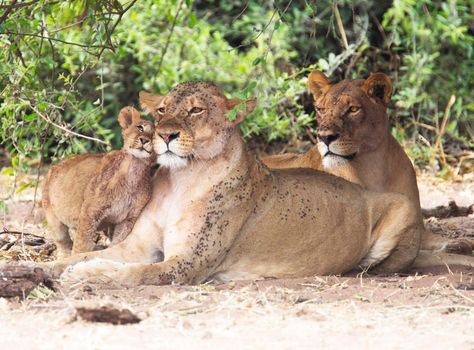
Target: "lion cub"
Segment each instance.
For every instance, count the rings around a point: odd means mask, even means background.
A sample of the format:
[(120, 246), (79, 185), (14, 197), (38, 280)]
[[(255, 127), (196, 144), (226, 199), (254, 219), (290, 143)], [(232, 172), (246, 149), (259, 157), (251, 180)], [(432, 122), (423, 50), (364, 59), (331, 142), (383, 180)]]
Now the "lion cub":
[[(152, 122), (142, 119), (138, 111), (131, 107), (125, 107), (120, 112), (118, 120), (121, 127), (124, 144), (123, 149), (103, 154), (85, 154), (63, 161), (49, 170), (43, 192), (42, 201), (49, 227), (57, 246), (59, 258), (69, 255), (72, 247), (72, 254), (94, 250), (98, 230), (113, 228), (111, 244), (115, 244), (123, 240), (131, 230), (138, 216), (151, 197), (151, 167), (154, 159), (152, 141), (154, 127)], [(68, 229), (76, 229), (74, 244)]]

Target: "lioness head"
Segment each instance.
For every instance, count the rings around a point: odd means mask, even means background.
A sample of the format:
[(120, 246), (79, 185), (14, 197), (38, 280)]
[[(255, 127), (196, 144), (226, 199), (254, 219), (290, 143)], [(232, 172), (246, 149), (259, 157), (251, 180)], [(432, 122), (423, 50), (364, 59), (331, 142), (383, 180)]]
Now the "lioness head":
[(164, 96), (144, 92), (140, 92), (140, 103), (143, 109), (156, 118), (154, 144), (154, 149), (158, 156), (158, 163), (165, 167), (176, 168), (184, 167), (192, 160), (205, 160), (214, 158), (222, 152), (231, 132), (255, 106), (256, 100), (246, 100), (244, 109), (237, 113), (237, 117), (232, 123), (227, 116), (227, 112), (243, 102), (239, 99), (227, 99), (219, 88), (215, 84), (208, 82), (189, 82), (178, 85)]
[(328, 168), (343, 165), (364, 153), (370, 152), (376, 149), (386, 136), (388, 128), (388, 120), (386, 114), (386, 107), (390, 99), (392, 88), (391, 79), (383, 73), (372, 73), (366, 80), (360, 79), (352, 80), (348, 79), (332, 85), (323, 73), (315, 71), (308, 76), (308, 86), (314, 98), (316, 112), (318, 142), (318, 148), (323, 158), (323, 167)]
[(120, 112), (118, 119), (121, 129), (124, 142), (123, 149), (137, 158), (147, 158), (151, 156), (153, 152), (153, 148), (152, 139), (154, 130), (154, 126), (152, 122), (142, 119), (139, 112), (132, 107), (123, 107)]

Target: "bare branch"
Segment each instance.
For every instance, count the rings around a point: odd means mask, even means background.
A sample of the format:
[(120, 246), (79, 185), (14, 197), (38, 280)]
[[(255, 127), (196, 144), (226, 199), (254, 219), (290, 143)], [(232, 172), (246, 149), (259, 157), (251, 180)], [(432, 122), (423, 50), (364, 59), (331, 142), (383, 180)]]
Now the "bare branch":
[(114, 53), (115, 49), (111, 40), (111, 36), (112, 36), (116, 28), (121, 21), (123, 16), (137, 1), (138, 0), (132, 0), (129, 4), (123, 11), (118, 14), (120, 15), (109, 32), (107, 29), (107, 42), (109, 43), (109, 47), (105, 46), (102, 48), (98, 55), (99, 58), (105, 50), (107, 48), (111, 49)]
[(162, 51), (162, 55), (161, 55), (157, 70), (157, 74), (159, 74), (164, 58), (165, 55), (169, 46), (173, 32), (183, 4), (183, 0), (180, 0), (178, 7), (177, 12), (173, 20), (173, 22), (168, 36), (166, 42), (165, 46)]
[(40, 38), (63, 43), (65, 44), (86, 48), (103, 48), (103, 46), (99, 45), (91, 45), (83, 44), (72, 42), (70, 42), (55, 38), (47, 37), (38, 34), (30, 33), (24, 33), (10, 32), (8, 31), (3, 34), (11, 35), (22, 36), (28, 36)]
[(4, 13), (0, 18), (0, 24), (5, 21), (8, 16), (13, 9), (16, 4), (17, 0), (13, 0), (11, 5), (7, 6), (0, 6), (0, 8), (6, 8), (5, 12)]
[(56, 123), (52, 121), (49, 117), (45, 115), (41, 112), (35, 107), (33, 106), (31, 102), (20, 98), (21, 101), (28, 104), (33, 111), (44, 120), (48, 123), (59, 129), (60, 129), (66, 132), (66, 134), (70, 134), (78, 137), (94, 141), (102, 144), (109, 145), (109, 143), (105, 141), (92, 137), (81, 134), (68, 129), (67, 128)]

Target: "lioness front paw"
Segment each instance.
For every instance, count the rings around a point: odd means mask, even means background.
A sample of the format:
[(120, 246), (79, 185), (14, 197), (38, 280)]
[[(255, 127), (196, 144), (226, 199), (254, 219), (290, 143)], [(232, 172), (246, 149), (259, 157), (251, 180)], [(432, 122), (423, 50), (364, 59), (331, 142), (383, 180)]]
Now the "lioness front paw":
[(81, 282), (118, 285), (129, 286), (135, 285), (133, 279), (129, 278), (129, 264), (103, 259), (97, 258), (92, 260), (77, 263), (66, 268), (66, 269), (61, 275), (61, 281), (68, 283)]

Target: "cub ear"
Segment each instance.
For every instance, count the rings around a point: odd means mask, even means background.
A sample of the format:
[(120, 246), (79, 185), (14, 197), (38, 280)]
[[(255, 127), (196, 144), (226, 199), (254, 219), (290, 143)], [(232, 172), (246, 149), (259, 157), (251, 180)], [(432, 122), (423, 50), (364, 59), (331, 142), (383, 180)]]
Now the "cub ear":
[(391, 80), (386, 74), (382, 73), (371, 73), (367, 79), (363, 82), (362, 88), (370, 97), (374, 98), (378, 98), (382, 101), (385, 106), (387, 106), (390, 100), (392, 91), (392, 85)]
[(236, 118), (231, 122), (230, 127), (234, 127), (238, 125), (245, 120), (245, 117), (252, 112), (255, 108), (257, 103), (257, 99), (255, 98), (246, 100), (245, 102), (237, 98), (232, 98), (234, 99), (227, 99), (226, 104), (227, 111), (233, 110), (236, 107), (240, 104), (244, 102), (245, 104), (245, 110), (238, 110), (236, 116)]
[(139, 100), (141, 108), (147, 113), (153, 115), (161, 102), (164, 96), (157, 94), (148, 93), (142, 90), (139, 94)]
[(314, 98), (316, 100), (328, 91), (331, 85), (329, 81), (325, 75), (322, 72), (318, 71), (312, 71), (308, 77), (307, 83), (308, 87)]
[(132, 107), (125, 107), (120, 110), (120, 111), (118, 119), (120, 125), (122, 129), (126, 129), (127, 128), (134, 123), (141, 119), (140, 113), (134, 108)]

